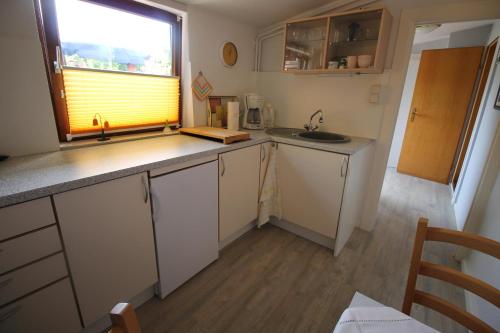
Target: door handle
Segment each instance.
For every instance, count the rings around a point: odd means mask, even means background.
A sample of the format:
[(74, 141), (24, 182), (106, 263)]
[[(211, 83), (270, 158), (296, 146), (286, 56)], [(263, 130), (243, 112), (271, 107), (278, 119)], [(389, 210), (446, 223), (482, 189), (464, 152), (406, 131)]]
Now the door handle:
[(222, 168), (221, 173), (221, 177), (224, 176), (226, 168), (225, 169), (225, 165), (224, 161), (223, 156), (220, 157), (221, 159)]
[(412, 123), (415, 119), (415, 116), (419, 115), (419, 113), (417, 113), (416, 108), (417, 107), (414, 107), (411, 112), (410, 115), (410, 119)]
[(144, 203), (147, 203), (149, 199), (149, 193), (147, 183), (147, 179), (146, 181), (145, 176), (142, 176), (141, 178), (143, 186), (144, 192)]

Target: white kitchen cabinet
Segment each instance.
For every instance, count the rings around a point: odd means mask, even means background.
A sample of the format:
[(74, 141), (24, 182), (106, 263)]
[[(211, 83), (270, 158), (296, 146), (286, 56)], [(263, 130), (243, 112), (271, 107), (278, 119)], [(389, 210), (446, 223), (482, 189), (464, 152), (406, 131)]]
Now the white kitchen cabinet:
[(259, 182), (261, 157), (261, 148), (259, 144), (225, 153), (219, 155), (219, 242), (225, 245), (240, 234), (249, 224), (257, 218), (257, 213)]
[(147, 174), (143, 173), (65, 192), (54, 196), (55, 205), (72, 278), (83, 321), (86, 326), (107, 315), (110, 309), (117, 303), (129, 300), (153, 285), (157, 280), (156, 263)]
[(162, 299), (212, 262), (218, 258), (218, 165), (217, 160), (155, 177), (151, 179), (151, 190), (160, 281), (158, 293)]
[(342, 201), (342, 197), (347, 169), (348, 157), (344, 155), (289, 145), (280, 143), (278, 147), (278, 161), (279, 185), (281, 190), (283, 219), (319, 234), (332, 239), (336, 237), (337, 229)]

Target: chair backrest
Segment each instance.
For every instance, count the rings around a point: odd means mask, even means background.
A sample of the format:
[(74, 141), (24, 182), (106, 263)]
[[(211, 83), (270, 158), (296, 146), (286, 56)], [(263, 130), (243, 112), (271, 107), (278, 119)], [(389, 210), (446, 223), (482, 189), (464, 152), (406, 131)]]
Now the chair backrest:
[(141, 331), (137, 317), (135, 312), (132, 306), (128, 303), (119, 303), (111, 310), (110, 315), (112, 323), (112, 326), (108, 333), (141, 333)]
[(497, 332), (496, 330), (478, 318), (453, 304), (434, 295), (416, 289), (417, 275), (422, 275), (438, 279), (458, 286), (468, 290), (499, 307), (500, 303), (500, 290), (483, 281), (448, 267), (431, 263), (421, 259), (424, 241), (434, 241), (450, 243), (476, 250), (500, 259), (500, 243), (495, 241), (475, 234), (434, 227), (428, 227), (428, 220), (424, 218), (419, 218), (409, 272), (402, 312), (410, 316), (412, 304), (417, 303), (439, 312), (459, 323), (474, 332)]

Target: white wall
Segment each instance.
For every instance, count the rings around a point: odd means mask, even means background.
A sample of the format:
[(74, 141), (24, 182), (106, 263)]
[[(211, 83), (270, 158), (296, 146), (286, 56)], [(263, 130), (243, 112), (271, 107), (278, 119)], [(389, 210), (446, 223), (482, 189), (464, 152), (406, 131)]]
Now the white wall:
[[(453, 206), (456, 218), (457, 228), (462, 231), (465, 225), (477, 190), (496, 130), (500, 122), (500, 111), (493, 108), (494, 103), (500, 84), (500, 68), (499, 63), (494, 63), (490, 71), (490, 78), (487, 84), (471, 139), (462, 170), (458, 181), (457, 188), (454, 194), (454, 201)], [(489, 40), (490, 41), (500, 35), (500, 22), (496, 22), (492, 29)], [(498, 57), (498, 48), (494, 60)]]
[(448, 47), (452, 48), (463, 47), (470, 47), (479, 46), (487, 44), (490, 33), (491, 33), (492, 25), (488, 25), (455, 32), (450, 34), (449, 43)]
[(414, 88), (415, 86), (421, 55), (419, 52), (411, 55), (406, 78), (401, 102), (399, 110), (395, 129), (388, 161), (388, 167), (397, 167), (404, 137), (405, 132), (412, 101)]
[[(462, 261), (462, 267), (464, 272), (488, 283), (500, 290), (500, 261), (492, 256), (486, 255), (476, 251), (471, 251), (470, 255)], [(488, 202), (483, 221), (479, 221), (481, 225), (478, 232), (481, 235), (495, 240), (500, 241), (500, 204), (500, 174), (497, 178)], [(498, 308), (494, 305), (471, 293), (466, 292), (466, 302), (468, 310), (486, 322), (491, 326), (500, 331), (500, 317)]]
[(339, 77), (327, 76), (320, 77), (304, 75), (292, 75), (285, 73), (262, 72), (258, 74), (257, 83), (258, 93), (264, 96), (274, 107), (276, 111), (276, 126), (302, 128), (314, 111), (321, 108), (324, 113), (324, 122), (320, 129), (355, 136), (376, 138), (378, 134), (382, 112), (380, 104), (370, 104), (368, 101), (371, 85), (381, 84), (385, 76), (375, 75), (359, 75)]
[[(253, 71), (256, 30), (250, 26), (234, 21), (229, 18), (208, 12), (196, 6), (188, 6), (189, 45), (190, 49), (191, 75), (193, 79), (201, 70), (214, 89), (212, 95), (241, 96), (244, 92), (255, 92), (255, 75)], [(219, 49), (224, 41), (231, 41), (238, 47), (238, 61), (234, 67), (228, 68), (223, 65), (219, 56)], [(201, 125), (206, 124), (206, 101), (200, 102), (194, 96), (193, 103), (194, 125)]]
[(57, 134), (45, 69), (35, 18), (33, 0), (3, 0), (0, 5), (0, 42), (2, 46), (0, 54), (0, 61), (3, 65), (0, 80), (0, 154), (15, 155), (30, 154), (57, 150), (59, 147)]

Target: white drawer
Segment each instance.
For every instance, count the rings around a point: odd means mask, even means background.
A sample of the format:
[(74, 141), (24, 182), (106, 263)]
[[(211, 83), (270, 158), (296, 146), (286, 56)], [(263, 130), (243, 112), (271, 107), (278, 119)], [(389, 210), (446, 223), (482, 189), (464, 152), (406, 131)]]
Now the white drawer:
[(50, 198), (46, 197), (46, 198), (39, 199), (23, 203), (0, 209), (0, 241), (27, 232), (55, 223), (55, 219), (51, 203)]
[(67, 278), (7, 306), (0, 308), (0, 332), (33, 333), (49, 332), (52, 333), (66, 333), (79, 332), (81, 327), (75, 302), (69, 280)]
[(55, 255), (4, 275), (0, 277), (0, 306), (8, 303), (55, 281), (67, 276), (67, 272), (64, 255), (61, 253)]
[(29, 234), (0, 243), (0, 274), (6, 272), (33, 261), (61, 250), (61, 244), (56, 226), (52, 226)]

